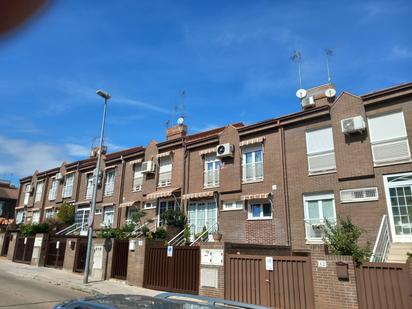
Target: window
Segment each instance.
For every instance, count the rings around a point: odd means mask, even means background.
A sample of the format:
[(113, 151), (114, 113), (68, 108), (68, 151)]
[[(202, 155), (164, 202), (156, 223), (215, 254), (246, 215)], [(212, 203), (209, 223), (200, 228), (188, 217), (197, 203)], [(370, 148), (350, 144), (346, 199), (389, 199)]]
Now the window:
[(66, 174), (65, 181), (63, 188), (62, 195), (63, 198), (67, 198), (72, 196), (73, 187), (74, 179), (74, 173), (70, 173), (72, 174)]
[(114, 191), (115, 177), (115, 169), (108, 169), (110, 170), (106, 170), (106, 176), (105, 183), (104, 196), (112, 196)]
[(202, 232), (205, 227), (212, 233), (218, 230), (217, 219), (217, 209), (215, 201), (205, 201), (203, 202), (190, 202), (188, 208), (188, 223), (190, 227), (191, 234), (196, 234)]
[(377, 187), (373, 187), (371, 188), (365, 188), (355, 189), (341, 190), (340, 193), (341, 202), (344, 203), (369, 201), (378, 200), (378, 191)]
[(106, 207), (104, 208), (103, 217), (103, 224), (108, 227), (111, 226), (113, 226), (114, 220), (114, 207), (112, 206), (108, 207)]
[(162, 217), (162, 213), (163, 215), (167, 210), (174, 209), (175, 209), (175, 202), (172, 200), (168, 201), (162, 201), (160, 202), (159, 211), (159, 221), (158, 219), (159, 225), (163, 225), (164, 223), (161, 217)]
[(142, 165), (141, 163), (137, 163), (139, 164), (135, 164), (134, 167), (133, 186), (132, 190), (135, 191), (141, 191), (142, 189), (143, 180)]
[(243, 209), (243, 202), (241, 201), (227, 201), (223, 203), (223, 210), (238, 210)]
[(250, 203), (249, 212), (249, 219), (252, 220), (267, 219), (271, 219), (272, 217), (272, 207), (270, 203)]
[(156, 203), (152, 202), (147, 202), (144, 204), (144, 208), (147, 209), (152, 209), (156, 208)]
[(138, 211), (139, 210), (135, 207), (127, 207), (126, 212), (126, 222), (130, 222), (133, 218), (133, 215), (137, 213)]
[(37, 224), (40, 222), (40, 211), (33, 211), (32, 216), (32, 223)]
[(29, 201), (31, 188), (31, 184), (26, 184), (25, 188), (24, 199), (24, 205), (28, 205)]
[(103, 212), (104, 211), (100, 208), (96, 208), (95, 211), (95, 215), (101, 215)]
[(217, 156), (215, 155), (209, 155), (205, 157), (204, 168), (204, 187), (214, 187), (219, 186), (220, 167), (221, 161), (215, 157)]
[(52, 180), (52, 185), (50, 190), (49, 193), (48, 199), (51, 201), (56, 199), (58, 185), (59, 183), (59, 181), (55, 179)]
[(242, 165), (243, 169), (242, 178), (243, 182), (251, 182), (256, 181), (263, 180), (263, 156), (262, 145), (251, 147), (244, 147), (242, 151), (242, 158), (243, 156)]
[(171, 185), (172, 173), (172, 164), (171, 157), (162, 157), (164, 158), (160, 158), (159, 167), (159, 179), (158, 186), (161, 187), (169, 186)]
[(35, 197), (35, 202), (40, 202), (42, 197), (44, 183), (45, 182), (41, 181), (37, 183)]
[(86, 175), (87, 179), (87, 186), (86, 195), (86, 199), (90, 199), (92, 198), (93, 188), (94, 177), (93, 173), (90, 173)]
[(306, 137), (307, 155), (309, 174), (313, 174), (334, 171), (336, 170), (336, 166), (334, 148), (333, 135), (332, 128), (324, 128), (322, 129), (314, 130), (306, 132)]
[(375, 166), (400, 163), (410, 161), (411, 157), (406, 128), (404, 119), (403, 112), (394, 113), (368, 118), (369, 133), (370, 137), (374, 164)]
[(45, 217), (46, 219), (50, 219), (54, 218), (55, 213), (54, 209), (46, 209), (45, 213)]
[(25, 217), (25, 211), (23, 209), (16, 211), (16, 224), (19, 224), (24, 223)]
[(315, 195), (304, 195), (304, 210), (306, 238), (309, 241), (322, 241), (323, 233), (325, 222), (327, 220), (334, 224), (336, 223), (336, 218), (334, 200), (334, 194), (319, 194)]

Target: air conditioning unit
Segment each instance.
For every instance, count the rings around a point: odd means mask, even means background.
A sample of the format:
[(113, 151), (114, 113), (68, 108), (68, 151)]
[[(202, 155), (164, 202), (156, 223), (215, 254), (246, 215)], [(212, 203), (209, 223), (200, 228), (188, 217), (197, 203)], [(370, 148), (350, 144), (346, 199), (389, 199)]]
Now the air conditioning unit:
[(224, 143), (226, 144), (221, 144), (216, 147), (216, 156), (219, 158), (229, 157), (233, 157), (234, 151), (234, 145), (233, 145), (229, 143)]
[(154, 161), (146, 161), (142, 163), (142, 168), (141, 172), (145, 174), (150, 173), (154, 173), (156, 168), (156, 165)]
[(314, 96), (309, 96), (307, 97), (306, 97), (301, 100), (301, 104), (302, 108), (306, 109), (307, 108), (316, 106), (315, 105), (315, 100)]
[(63, 174), (59, 172), (59, 173), (56, 174), (56, 180), (58, 181), (62, 181), (64, 178)]
[(341, 127), (342, 133), (347, 134), (351, 133), (364, 131), (366, 128), (366, 124), (362, 116), (355, 116), (357, 117), (353, 117), (341, 120)]

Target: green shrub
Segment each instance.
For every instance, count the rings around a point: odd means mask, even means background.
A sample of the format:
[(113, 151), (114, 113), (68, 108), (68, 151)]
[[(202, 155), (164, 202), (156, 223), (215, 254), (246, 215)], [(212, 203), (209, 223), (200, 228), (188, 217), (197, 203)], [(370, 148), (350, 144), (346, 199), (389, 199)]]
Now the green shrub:
[(204, 226), (202, 230), (203, 231), (199, 231), (201, 232), (195, 234), (195, 240), (199, 238), (203, 233), (205, 233), (202, 237), (202, 240), (207, 238), (208, 236), (208, 232), (206, 232), (207, 230), (206, 226)]
[(185, 215), (181, 212), (179, 208), (175, 209), (169, 209), (161, 215), (161, 219), (166, 225), (173, 226), (179, 229), (179, 230), (183, 230), (187, 222), (187, 219)]
[(371, 251), (368, 243), (365, 247), (361, 247), (358, 243), (358, 241), (363, 232), (363, 230), (357, 226), (352, 223), (349, 217), (345, 219), (339, 217), (337, 226), (333, 224), (327, 220), (326, 221), (324, 241), (328, 246), (331, 250), (332, 254), (339, 255), (345, 255), (352, 256), (356, 263), (361, 263), (368, 260), (371, 255)]
[(157, 228), (155, 232), (154, 232), (152, 236), (153, 236), (154, 239), (165, 239), (167, 238), (167, 234), (166, 230), (162, 227), (158, 227), (160, 228)]
[(30, 224), (22, 225), (20, 228), (20, 232), (23, 236), (27, 237), (28, 236), (32, 236), (39, 233), (48, 233), (49, 229), (49, 225), (46, 223), (43, 223), (39, 224)]
[(75, 207), (74, 205), (63, 202), (63, 203), (60, 207), (58, 212), (57, 215), (58, 220), (63, 223), (69, 225), (73, 224), (75, 220)]

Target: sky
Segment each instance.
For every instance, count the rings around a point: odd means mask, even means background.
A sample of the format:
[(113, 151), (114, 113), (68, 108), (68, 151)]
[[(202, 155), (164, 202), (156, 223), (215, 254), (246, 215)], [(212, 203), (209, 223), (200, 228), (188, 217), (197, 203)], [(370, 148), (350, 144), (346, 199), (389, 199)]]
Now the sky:
[(161, 142), (165, 139), (166, 121), (175, 124), (178, 116), (174, 107), (184, 105), (185, 122), (193, 133), (240, 121), (247, 124), (299, 111), (300, 107), (294, 92), (299, 88), (297, 64), (289, 60), (294, 50), (300, 51), (302, 58), (302, 86), (307, 89), (327, 82), (325, 48), (334, 50), (330, 62), (332, 79), (339, 93), (344, 90), (359, 95), (398, 84), (412, 81), (412, 1), (314, 1), (296, 2), (255, 0), (198, 1), (76, 0), (65, 1), (59, 0), (25, 26), (0, 41), (0, 178), (9, 179), (17, 185), (19, 178), (75, 160), (86, 158), (92, 145), (98, 142), (103, 106), (103, 100), (94, 93), (98, 89), (104, 89), (112, 95), (107, 111), (106, 142), (109, 152), (140, 145), (145, 146), (153, 139)]

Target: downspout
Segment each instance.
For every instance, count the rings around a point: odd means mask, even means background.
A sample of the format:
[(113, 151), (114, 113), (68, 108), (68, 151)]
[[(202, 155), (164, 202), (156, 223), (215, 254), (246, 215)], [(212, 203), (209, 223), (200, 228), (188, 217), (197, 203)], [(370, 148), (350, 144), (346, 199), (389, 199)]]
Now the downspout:
[(39, 222), (43, 222), (44, 214), (44, 208), (46, 199), (47, 191), (49, 180), (49, 176), (50, 175), (46, 174), (46, 178), (44, 182), (43, 190), (42, 195), (42, 200), (40, 212), (40, 218)]
[(119, 228), (121, 225), (121, 217), (122, 209), (120, 206), (123, 201), (124, 186), (125, 172), (125, 165), (126, 167), (125, 161), (122, 154), (121, 159), (121, 165), (122, 163), (121, 172), (121, 177), (120, 182), (121, 180), (120, 186), (118, 204), (118, 208), (117, 213), (118, 211), (117, 218), (117, 227)]
[[(182, 197), (188, 190), (189, 168), (190, 164), (190, 154), (188, 150), (187, 151), (187, 147), (185, 139), (183, 139), (184, 158), (183, 171), (183, 180)], [(182, 203), (182, 212), (185, 214), (187, 214), (187, 201), (183, 202)], [(187, 164), (187, 169), (186, 167)], [(187, 176), (186, 174), (187, 172)]]
[(291, 247), (291, 229), (290, 225), (289, 202), (289, 191), (288, 186), (287, 167), (286, 160), (285, 139), (284, 130), (283, 126), (280, 126), (280, 122), (278, 119), (278, 126), (280, 131), (281, 137), (281, 152), (282, 172), (282, 176), (284, 193), (284, 197), (285, 217), (286, 229), (287, 245)]
[(220, 231), (220, 196), (218, 191), (214, 191), (213, 193), (215, 202), (217, 209), (217, 231), (221, 232)]
[(81, 179), (80, 168), (80, 164), (78, 161), (77, 166), (77, 177), (76, 194), (75, 203), (78, 202), (79, 202), (79, 195)]

